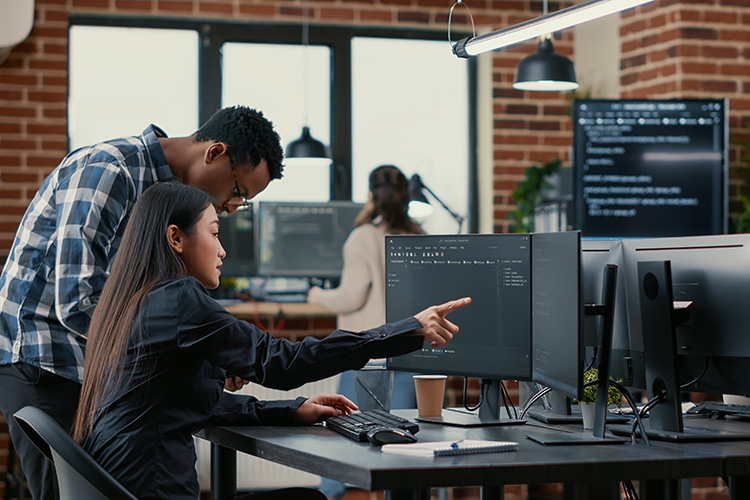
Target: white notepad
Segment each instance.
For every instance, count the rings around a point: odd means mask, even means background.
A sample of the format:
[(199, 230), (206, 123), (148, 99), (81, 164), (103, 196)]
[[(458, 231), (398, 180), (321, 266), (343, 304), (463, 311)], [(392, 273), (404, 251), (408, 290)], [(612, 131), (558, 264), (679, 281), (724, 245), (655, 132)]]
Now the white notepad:
[(488, 453), (510, 451), (518, 450), (518, 442), (506, 441), (472, 440), (468, 439), (457, 441), (447, 441), (401, 444), (386, 444), (381, 447), (382, 452), (396, 454), (418, 456), (445, 456), (478, 453)]

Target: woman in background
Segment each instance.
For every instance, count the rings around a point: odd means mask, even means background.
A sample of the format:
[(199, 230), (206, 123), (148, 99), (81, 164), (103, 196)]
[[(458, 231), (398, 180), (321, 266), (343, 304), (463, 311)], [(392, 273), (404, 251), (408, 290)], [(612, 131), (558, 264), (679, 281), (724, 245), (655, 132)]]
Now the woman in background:
[[(425, 339), (442, 347), (459, 329), (444, 318), (447, 313), (471, 302), (467, 299), (432, 307), (410, 318), (359, 333), (336, 331), (320, 341), (309, 336), (299, 343), (280, 339), (232, 316), (208, 295), (206, 288), (218, 287), (224, 251), (218, 239), (219, 221), (210, 197), (199, 189), (174, 182), (156, 184), (144, 192), (134, 208), (89, 329), (82, 389), (73, 431), (74, 437), (106, 470), (139, 499), (197, 500), (200, 492), (195, 465), (196, 458), (192, 434), (208, 423), (223, 425), (305, 425), (350, 412), (357, 407), (342, 395), (323, 395), (286, 401), (264, 401), (223, 391), (229, 375), (273, 388), (289, 389), (351, 369), (361, 368), (370, 358), (405, 354), (421, 347)], [(269, 492), (262, 497), (309, 499), (323, 496), (311, 488)]]
[[(424, 234), (424, 230), (408, 216), (408, 207), (410, 199), (407, 178), (396, 166), (382, 165), (373, 170), (369, 177), (369, 192), (366, 204), (355, 220), (355, 227), (345, 242), (343, 249), (344, 266), (342, 271), (340, 286), (335, 289), (310, 288), (308, 302), (320, 304), (337, 315), (337, 329), (360, 331), (385, 322), (385, 236), (391, 234)], [(395, 372), (391, 408), (416, 408), (415, 391), (411, 373)], [(345, 485), (324, 478), (319, 489), (330, 498), (341, 498), (345, 492)], [(353, 374), (347, 371), (341, 375), (338, 393), (355, 400), (355, 388)]]

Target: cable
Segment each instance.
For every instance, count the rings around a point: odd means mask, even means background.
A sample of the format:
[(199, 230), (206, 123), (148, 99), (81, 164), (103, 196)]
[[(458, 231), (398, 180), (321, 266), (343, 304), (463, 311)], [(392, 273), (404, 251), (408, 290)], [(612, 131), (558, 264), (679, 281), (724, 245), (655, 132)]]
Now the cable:
[[(656, 396), (647, 402), (636, 415), (639, 417), (637, 422), (642, 424), (642, 418), (655, 406), (661, 403), (666, 399), (664, 395), (662, 394)], [(636, 425), (634, 422), (631, 426), (631, 436), (635, 437), (635, 429)], [(640, 431), (643, 438), (644, 436), (644, 441), (646, 441), (646, 434), (643, 428), (641, 426)]]
[(593, 350), (593, 357), (584, 370), (584, 372), (585, 372), (592, 368), (597, 360), (598, 356), (598, 347), (594, 347)]
[(680, 389), (684, 389), (696, 383), (705, 376), (709, 367), (709, 358), (707, 355), (705, 358), (705, 362), (703, 370), (701, 374), (697, 377), (691, 381), (684, 384), (680, 386)]
[(523, 407), (520, 415), (520, 419), (523, 419), (530, 408), (535, 403), (542, 398), (547, 394), (553, 390), (549, 387), (545, 387), (545, 388), (534, 394), (527, 400)]
[(627, 500), (638, 500), (638, 495), (636, 490), (631, 480), (625, 480), (620, 482), (622, 486)]
[[(508, 391), (505, 385), (504, 381), (500, 381), (500, 394), (502, 398), (503, 405), (509, 418), (518, 419), (518, 415), (515, 407), (512, 403), (512, 400)], [(513, 409), (513, 417), (511, 417), (511, 406)]]
[(474, 411), (478, 410), (481, 406), (483, 402), (484, 398), (485, 387), (488, 383), (486, 385), (483, 379), (480, 387), (480, 391), (479, 400), (475, 407), (468, 407), (467, 393), (468, 383), (468, 377), (464, 377), (463, 392), (463, 396), (464, 408), (468, 411)]

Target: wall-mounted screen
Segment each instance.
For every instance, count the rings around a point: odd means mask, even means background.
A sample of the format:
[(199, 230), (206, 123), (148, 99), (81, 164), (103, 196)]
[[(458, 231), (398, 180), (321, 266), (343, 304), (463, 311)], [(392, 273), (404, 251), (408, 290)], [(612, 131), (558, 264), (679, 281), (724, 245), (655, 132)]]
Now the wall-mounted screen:
[(574, 140), (573, 153), (575, 208), (575, 224), (584, 237), (663, 237), (719, 234), (727, 232), (727, 196), (728, 102), (724, 100), (575, 100), (573, 119)]

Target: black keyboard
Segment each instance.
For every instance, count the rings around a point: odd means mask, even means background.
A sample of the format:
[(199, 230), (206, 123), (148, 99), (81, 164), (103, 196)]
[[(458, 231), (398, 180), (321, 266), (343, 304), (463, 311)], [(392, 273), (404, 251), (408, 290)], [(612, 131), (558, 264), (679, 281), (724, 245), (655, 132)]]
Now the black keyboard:
[(687, 414), (707, 414), (713, 417), (736, 416), (750, 417), (750, 406), (734, 404), (728, 404), (716, 401), (704, 401), (687, 410)]
[(382, 410), (365, 410), (346, 415), (330, 418), (325, 421), (325, 426), (355, 441), (364, 442), (368, 441), (367, 436), (368, 431), (377, 428), (393, 428), (395, 427), (407, 430), (413, 434), (417, 433), (419, 429), (419, 425), (409, 420)]

